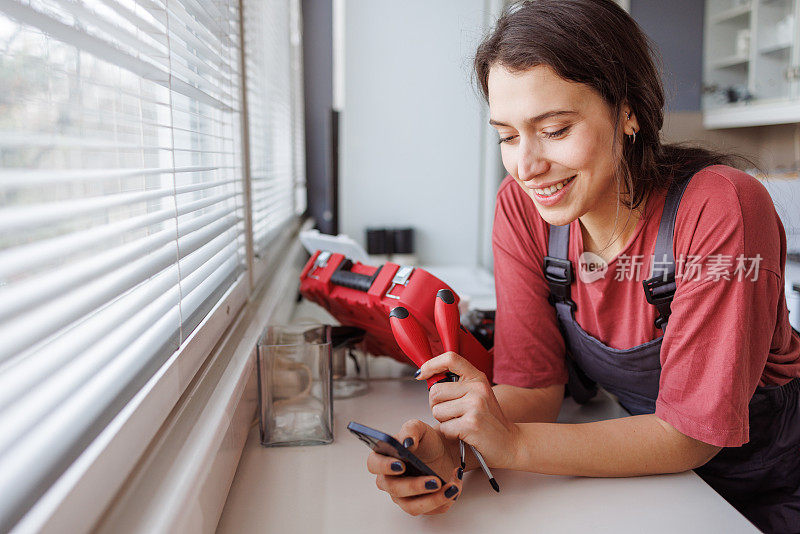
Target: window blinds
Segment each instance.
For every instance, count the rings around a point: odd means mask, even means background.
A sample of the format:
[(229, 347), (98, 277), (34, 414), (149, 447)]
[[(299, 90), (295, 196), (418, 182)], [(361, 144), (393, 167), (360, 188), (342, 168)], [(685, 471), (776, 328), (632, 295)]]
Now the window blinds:
[[(165, 360), (177, 350), (246, 267), (240, 127), (239, 1), (235, 0), (0, 0), (0, 159), (0, 495), (0, 532), (10, 528)], [(264, 213), (285, 213), (284, 197), (259, 197)], [(272, 141), (276, 152), (287, 149), (284, 139)], [(278, 157), (261, 165), (284, 165)], [(271, 112), (283, 117), (276, 103)]]
[(254, 251), (256, 256), (263, 257), (268, 253), (267, 245), (282, 225), (305, 211), (305, 159), (300, 4), (299, 0), (263, 0), (244, 3), (245, 67), (247, 75), (248, 120), (250, 139), (250, 178), (251, 186)]
[(307, 206), (305, 154), (305, 136), (304, 111), (305, 103), (303, 87), (304, 83), (303, 73), (302, 32), (302, 12), (300, 0), (290, 0), (290, 22), (289, 49), (291, 56), (291, 78), (292, 90), (291, 94), (292, 116), (293, 151), (293, 173), (292, 177), (294, 193), (294, 210), (297, 215), (305, 213)]

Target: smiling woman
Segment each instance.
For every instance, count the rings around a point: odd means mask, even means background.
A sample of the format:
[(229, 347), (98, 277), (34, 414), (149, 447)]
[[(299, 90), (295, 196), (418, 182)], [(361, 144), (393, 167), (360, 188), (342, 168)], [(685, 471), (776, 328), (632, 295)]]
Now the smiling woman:
[[(493, 236), (497, 305), (493, 385), (460, 355), (446, 352), (422, 366), (419, 381), (448, 370), (460, 376), (458, 382), (435, 384), (430, 391), (432, 414), (441, 424), (435, 429), (416, 421), (407, 422), (396, 437), (413, 440), (412, 453), (447, 474), (458, 465), (458, 439), (475, 447), (490, 466), (562, 475), (617, 477), (693, 470), (761, 529), (770, 532), (800, 532), (800, 336), (790, 327), (783, 289), (786, 243), (782, 224), (764, 187), (756, 179), (730, 166), (738, 158), (698, 147), (662, 144), (664, 94), (650, 44), (636, 23), (611, 0), (537, 0), (512, 5), (477, 50), (474, 65), (478, 84), (489, 105), (490, 123), (497, 129), (504, 166), (509, 175), (498, 191)], [(367, 465), (397, 504), (411, 514), (446, 512), (453, 504), (441, 491), (418, 491), (419, 480), (398, 478), (384, 458), (373, 455)], [(631, 417), (578, 425), (554, 424), (565, 387), (578, 402), (588, 401), (598, 385), (614, 395)], [(572, 262), (592, 252), (592, 277), (575, 276)], [(451, 482), (460, 488), (460, 470)]]

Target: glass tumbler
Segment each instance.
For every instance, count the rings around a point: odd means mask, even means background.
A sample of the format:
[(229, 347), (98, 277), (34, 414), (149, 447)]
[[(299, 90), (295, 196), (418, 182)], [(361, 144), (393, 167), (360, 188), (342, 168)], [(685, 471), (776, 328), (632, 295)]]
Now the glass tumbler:
[(327, 444), (333, 442), (332, 349), (330, 325), (306, 324), (295, 325), (275, 325), (267, 328), (257, 347), (257, 368), (259, 391), (259, 415), (261, 442), (263, 446), (286, 446)]
[(335, 399), (349, 398), (359, 396), (367, 393), (369, 386), (368, 356), (361, 348), (366, 332), (362, 328), (343, 326), (335, 326), (331, 328), (333, 345), (332, 352), (333, 394)]

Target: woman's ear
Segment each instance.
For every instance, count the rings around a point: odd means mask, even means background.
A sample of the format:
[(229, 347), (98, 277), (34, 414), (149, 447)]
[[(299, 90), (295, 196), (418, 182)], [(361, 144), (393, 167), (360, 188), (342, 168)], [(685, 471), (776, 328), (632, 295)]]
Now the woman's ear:
[(621, 110), (622, 114), (621, 120), (622, 118), (623, 131), (625, 135), (631, 135), (639, 131), (639, 126), (635, 114), (632, 109), (628, 105), (624, 105)]

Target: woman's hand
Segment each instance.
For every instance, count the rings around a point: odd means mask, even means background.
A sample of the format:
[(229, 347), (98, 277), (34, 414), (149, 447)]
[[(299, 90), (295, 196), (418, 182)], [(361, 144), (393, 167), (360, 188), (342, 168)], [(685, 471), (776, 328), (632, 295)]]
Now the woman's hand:
[(451, 480), (442, 486), (438, 478), (429, 476), (401, 476), (405, 469), (404, 463), (399, 460), (373, 452), (368, 456), (367, 465), (369, 472), (377, 475), (376, 484), (379, 489), (387, 492), (395, 503), (406, 512), (414, 516), (422, 514), (440, 514), (446, 512), (454, 503), (461, 491), (463, 473), (456, 458), (458, 447), (455, 442), (449, 443), (439, 431), (418, 420), (412, 420), (405, 423), (395, 438), (436, 473)]
[(513, 457), (523, 437), (518, 426), (506, 418), (495, 396), (491, 385), (486, 376), (465, 359), (454, 352), (446, 352), (426, 362), (420, 369), (417, 380), (424, 380), (438, 373), (449, 371), (460, 377), (458, 382), (445, 382), (434, 384), (429, 393), (429, 400), (433, 416), (440, 422), (439, 430), (447, 438), (453, 440), (460, 439), (476, 448), (482, 455), (489, 466), (502, 467), (513, 465)]

